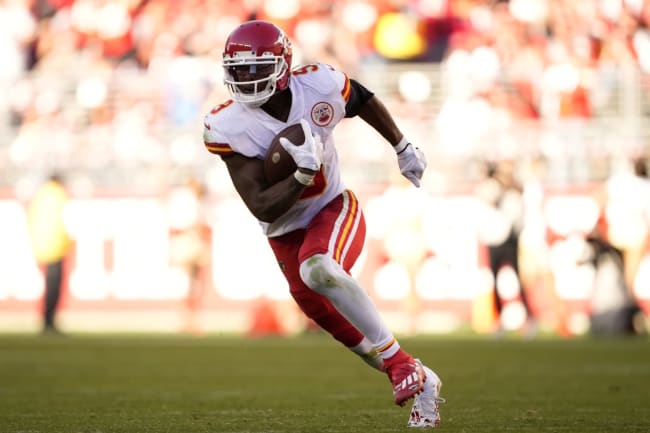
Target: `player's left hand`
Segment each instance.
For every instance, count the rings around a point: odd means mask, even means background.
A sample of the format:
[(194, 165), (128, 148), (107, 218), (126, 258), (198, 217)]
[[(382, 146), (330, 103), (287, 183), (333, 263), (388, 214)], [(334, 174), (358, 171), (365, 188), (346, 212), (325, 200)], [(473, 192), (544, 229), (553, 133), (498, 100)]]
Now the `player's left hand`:
[(427, 165), (426, 158), (423, 152), (409, 142), (402, 150), (398, 152), (398, 163), (402, 174), (417, 187), (420, 187), (420, 181)]

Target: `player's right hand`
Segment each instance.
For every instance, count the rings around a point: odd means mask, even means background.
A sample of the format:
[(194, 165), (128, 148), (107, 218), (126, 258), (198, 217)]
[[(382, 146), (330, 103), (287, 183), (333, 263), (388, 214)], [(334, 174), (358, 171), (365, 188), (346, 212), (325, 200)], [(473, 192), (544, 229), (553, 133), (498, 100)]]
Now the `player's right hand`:
[(300, 123), (303, 129), (305, 140), (303, 144), (295, 144), (284, 137), (280, 138), (280, 143), (285, 150), (291, 155), (298, 167), (304, 169), (316, 172), (320, 169), (322, 163), (323, 143), (318, 135), (312, 133), (309, 124), (306, 120), (301, 119)]

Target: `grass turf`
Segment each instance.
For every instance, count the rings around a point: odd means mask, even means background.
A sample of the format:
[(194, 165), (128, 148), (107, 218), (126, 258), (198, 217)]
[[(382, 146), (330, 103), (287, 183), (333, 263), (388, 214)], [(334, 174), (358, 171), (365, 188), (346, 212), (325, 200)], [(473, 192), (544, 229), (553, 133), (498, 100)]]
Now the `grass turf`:
[[(0, 432), (146, 433), (151, 432), (405, 432), (409, 409), (393, 405), (388, 380), (322, 334), (292, 338), (246, 339), (227, 337), (73, 335), (59, 338), (22, 335), (0, 335)], [(436, 370), (444, 382), (441, 432), (650, 432), (650, 344), (647, 338), (619, 339), (535, 340), (425, 337), (400, 339), (403, 346)]]

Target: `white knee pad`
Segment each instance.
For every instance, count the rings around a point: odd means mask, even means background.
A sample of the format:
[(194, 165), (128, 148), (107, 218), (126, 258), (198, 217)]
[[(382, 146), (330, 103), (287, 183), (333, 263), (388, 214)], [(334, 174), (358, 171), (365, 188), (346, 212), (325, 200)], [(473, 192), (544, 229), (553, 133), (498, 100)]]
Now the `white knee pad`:
[(300, 272), (301, 278), (306, 285), (313, 290), (322, 294), (326, 289), (339, 286), (341, 281), (340, 278), (345, 278), (347, 275), (340, 265), (329, 256), (322, 254), (315, 254), (302, 262), (300, 266)]

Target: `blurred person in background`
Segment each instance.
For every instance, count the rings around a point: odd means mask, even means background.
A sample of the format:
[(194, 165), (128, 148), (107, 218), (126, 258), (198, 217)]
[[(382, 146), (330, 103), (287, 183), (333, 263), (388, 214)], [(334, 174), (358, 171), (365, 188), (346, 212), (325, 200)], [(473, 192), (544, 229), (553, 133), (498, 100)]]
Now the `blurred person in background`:
[(196, 315), (205, 292), (205, 275), (206, 267), (210, 262), (210, 241), (211, 231), (208, 222), (204, 202), (206, 192), (205, 187), (199, 179), (192, 176), (185, 182), (172, 190), (168, 199), (168, 209), (170, 232), (169, 259), (172, 266), (180, 269), (188, 279), (188, 292), (185, 307), (185, 331), (192, 333), (199, 332)]
[(43, 332), (47, 334), (56, 334), (60, 333), (55, 321), (56, 313), (64, 283), (65, 271), (65, 262), (72, 244), (64, 223), (64, 211), (68, 201), (68, 195), (64, 187), (63, 180), (60, 173), (55, 172), (49, 176), (48, 180), (40, 187), (28, 205), (28, 221), (34, 257), (43, 271), (45, 282), (44, 304), (42, 312), (43, 324)]
[(638, 206), (635, 210), (639, 222), (638, 237), (638, 241), (625, 250), (625, 279), (628, 287), (634, 288), (637, 276), (641, 262), (644, 256), (650, 252), (650, 170), (649, 172), (650, 159), (650, 155), (643, 155), (632, 160), (633, 183), (627, 193), (639, 198)]
[(593, 297), (594, 311), (598, 316), (592, 319), (594, 332), (627, 332), (636, 331), (633, 322), (639, 310), (634, 290), (637, 285), (637, 275), (643, 259), (648, 253), (650, 245), (650, 181), (648, 177), (648, 160), (646, 154), (637, 157), (626, 159), (620, 168), (615, 170), (605, 183), (600, 223), (591, 238), (592, 251), (590, 257), (597, 271)]
[[(291, 294), (304, 313), (375, 369), (386, 373), (392, 384), (395, 403), (402, 406), (413, 397), (414, 401), (408, 424), (412, 427), (437, 427), (440, 421), (438, 407), (441, 382), (434, 372), (401, 348), (397, 340), (384, 322), (367, 292), (349, 273), (361, 251), (365, 237), (365, 222), (357, 198), (342, 182), (332, 132), (342, 118), (359, 116), (391, 144), (396, 154), (401, 173), (418, 188), (426, 165), (423, 153), (404, 136), (381, 101), (360, 83), (327, 64), (315, 63), (292, 69), (292, 46), (284, 32), (272, 23), (264, 21), (249, 21), (238, 26), (227, 38), (223, 55), (224, 80), (232, 99), (216, 107), (205, 117), (203, 138), (207, 149), (224, 161), (236, 190), (251, 213), (258, 219), (288, 283)], [(273, 138), (288, 125), (300, 124), (304, 133), (304, 143), (292, 143), (284, 138), (279, 141), (296, 163), (297, 171), (273, 185), (265, 178), (264, 161)]]
[[(484, 179), (477, 185), (476, 194), (487, 206), (488, 213), (481, 228), (481, 238), (487, 247), (489, 265), (493, 278), (493, 296), (494, 304), (497, 314), (497, 325), (494, 332), (498, 335), (502, 333), (510, 326), (505, 326), (503, 314), (505, 305), (509, 299), (504, 299), (503, 293), (509, 293), (513, 291), (501, 285), (514, 282), (518, 287), (519, 299), (525, 310), (527, 321), (525, 331), (533, 335), (536, 331), (535, 321), (526, 295), (519, 268), (520, 242), (520, 234), (523, 228), (524, 206), (522, 193), (523, 189), (515, 177), (513, 160), (503, 160), (496, 162), (486, 162), (484, 169)], [(506, 266), (510, 267), (515, 277), (515, 281), (500, 278), (500, 273)]]
[(590, 263), (594, 269), (593, 288), (590, 301), (590, 328), (593, 335), (635, 334), (641, 330), (636, 324), (637, 317), (641, 311), (631, 290), (625, 280), (625, 260), (624, 253), (618, 248), (612, 244), (607, 234), (607, 224), (603, 214), (586, 240), (585, 249), (579, 263)]

